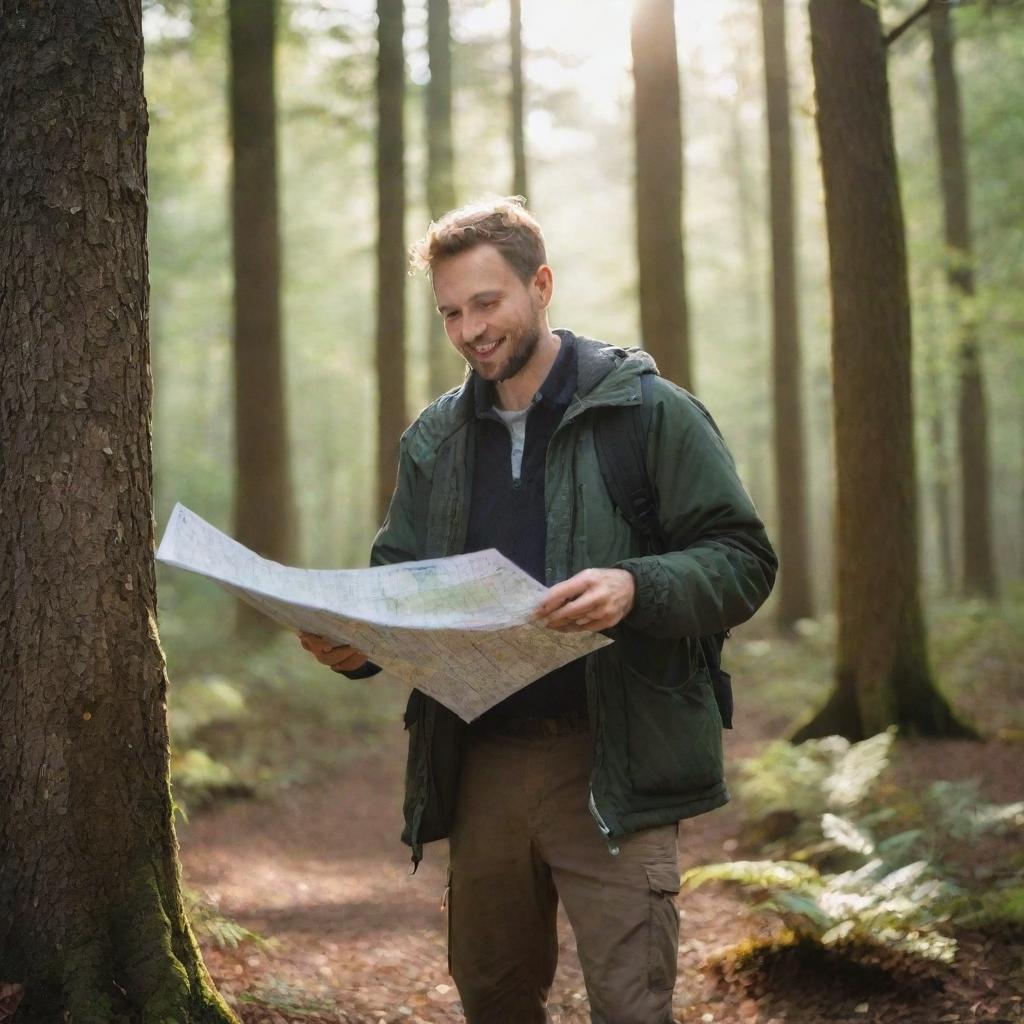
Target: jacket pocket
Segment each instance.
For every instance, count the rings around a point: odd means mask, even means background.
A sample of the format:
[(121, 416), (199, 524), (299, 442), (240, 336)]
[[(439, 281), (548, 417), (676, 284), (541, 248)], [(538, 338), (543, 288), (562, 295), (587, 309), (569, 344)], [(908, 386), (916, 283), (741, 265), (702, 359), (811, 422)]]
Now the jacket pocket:
[(702, 790), (721, 783), (723, 772), (722, 724), (710, 680), (705, 670), (700, 670), (680, 684), (665, 685), (654, 683), (627, 664), (623, 664), (623, 679), (627, 726), (627, 752), (631, 785), (635, 793), (666, 796)]

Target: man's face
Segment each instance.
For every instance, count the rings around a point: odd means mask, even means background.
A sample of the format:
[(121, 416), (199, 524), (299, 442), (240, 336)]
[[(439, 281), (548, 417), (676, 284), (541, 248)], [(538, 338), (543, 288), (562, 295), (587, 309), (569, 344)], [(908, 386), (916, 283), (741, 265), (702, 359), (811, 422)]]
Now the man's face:
[(489, 244), (484, 244), (445, 259), (433, 268), (433, 285), (438, 307), (451, 343), (481, 377), (492, 382), (501, 382), (513, 377), (528, 363), (538, 344), (542, 328), (542, 313), (550, 293), (544, 286), (551, 272), (542, 267), (530, 285), (525, 285), (497, 249)]

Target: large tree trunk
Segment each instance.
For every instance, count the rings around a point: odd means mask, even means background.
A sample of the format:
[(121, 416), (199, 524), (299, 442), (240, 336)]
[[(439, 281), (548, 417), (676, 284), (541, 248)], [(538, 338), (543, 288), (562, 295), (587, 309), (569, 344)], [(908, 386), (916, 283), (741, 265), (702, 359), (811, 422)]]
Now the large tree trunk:
[[(426, 92), (427, 198), (431, 218), (437, 219), (456, 205), (452, 132), (452, 83), (450, 5), (449, 0), (428, 0), (428, 53), (430, 76)], [(428, 363), (430, 396), (434, 397), (459, 382), (463, 364), (450, 344), (431, 295), (429, 311)]]
[(513, 194), (528, 198), (528, 188), (525, 134), (525, 93), (523, 63), (521, 0), (510, 0), (510, 36), (511, 118), (513, 161)]
[[(295, 516), (291, 486), (281, 332), (280, 269), (274, 81), (275, 0), (230, 0), (228, 7), (230, 44), (230, 113), (232, 148), (232, 226), (234, 283), (234, 340), (236, 485), (234, 508), (234, 535), (240, 543), (275, 561), (289, 563), (294, 555)], [(239, 628), (249, 636), (266, 632), (266, 620), (243, 602), (238, 605)]]
[(806, 464), (802, 406), (801, 355), (796, 279), (795, 226), (785, 16), (785, 0), (761, 0), (767, 114), (772, 242), (773, 324), (772, 365), (777, 526), (781, 572), (777, 614), (780, 626), (790, 628), (800, 619), (813, 615), (808, 546)]
[(148, 337), (146, 111), (142, 85), (143, 48), (140, 0), (62, 0), (43, 5), (2, 1), (0, 5), (0, 504), (0, 830), (0, 976), (26, 987), (15, 1019), (21, 1024), (234, 1021), (208, 977), (183, 909), (168, 776), (167, 677), (157, 635), (151, 495), (151, 384)]
[(683, 196), (682, 117), (673, 0), (637, 0), (633, 15), (631, 38), (635, 100), (636, 205), (642, 342), (655, 359), (663, 375), (683, 387), (692, 388), (692, 380), (683, 242)]
[(955, 299), (955, 313), (959, 330), (958, 358), (959, 376), (958, 412), (963, 582), (965, 593), (993, 597), (997, 591), (991, 534), (989, 460), (986, 401), (973, 301), (975, 291), (968, 197), (968, 172), (962, 135), (959, 93), (953, 54), (953, 41), (948, 4), (938, 3), (933, 5), (929, 15), (932, 43), (932, 64), (936, 95), (935, 110), (945, 229), (947, 277)]
[(405, 197), (404, 192), (404, 130), (403, 113), (404, 91), (403, 0), (378, 0), (378, 60), (377, 83), (378, 109), (377, 162), (378, 211), (376, 360), (378, 403), (377, 509), (381, 518), (385, 514), (396, 480), (400, 436), (406, 425), (405, 390), (405, 316), (404, 303), (406, 268), (404, 236)]
[(858, 0), (810, 0), (810, 23), (830, 259), (837, 479), (838, 664), (836, 689), (824, 709), (794, 735), (794, 740), (837, 732), (853, 740), (877, 733), (893, 723), (912, 734), (967, 735), (934, 683), (928, 662), (919, 591), (911, 380), (911, 329), (904, 231), (893, 140), (884, 47), (877, 9)]

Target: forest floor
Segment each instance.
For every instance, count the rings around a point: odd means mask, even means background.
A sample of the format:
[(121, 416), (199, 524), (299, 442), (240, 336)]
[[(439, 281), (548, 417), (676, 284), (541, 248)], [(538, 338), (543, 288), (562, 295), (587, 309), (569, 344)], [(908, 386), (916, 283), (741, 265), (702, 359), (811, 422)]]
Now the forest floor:
[[(419, 870), (412, 875), (407, 849), (399, 843), (404, 736), (398, 727), (382, 737), (376, 750), (350, 762), (333, 778), (290, 789), (271, 803), (236, 802), (199, 815), (184, 831), (182, 852), (186, 882), (223, 915), (271, 941), (270, 947), (247, 941), (232, 950), (204, 939), (205, 960), (221, 990), (247, 1024), (350, 1022), (440, 1024), (462, 1020), (457, 992), (446, 970), (444, 913), (440, 909), (447, 857), (443, 842), (429, 846)], [(682, 925), (675, 1012), (677, 1021), (725, 1024), (936, 1024), (955, 1021), (1024, 1022), (1024, 939), (960, 933), (956, 964), (915, 985), (892, 984), (883, 977), (824, 966), (816, 972), (794, 971), (780, 961), (771, 977), (725, 979), (711, 967), (717, 954), (738, 942), (771, 935), (771, 926), (722, 887), (707, 886), (678, 896)], [(1007, 801), (1019, 796), (1020, 742), (993, 740), (985, 742), (908, 742), (900, 744), (895, 767), (907, 779), (983, 777), (986, 798)], [(740, 819), (732, 806), (682, 824), (680, 846), (682, 868), (742, 856)], [(563, 916), (560, 920), (560, 961), (549, 1008), (556, 1024), (588, 1021), (587, 1000), (572, 935)], [(779, 723), (766, 715), (761, 722), (744, 719), (742, 732), (729, 736), (729, 759), (750, 755), (763, 737), (779, 735)]]
[[(209, 969), (220, 990), (246, 1024), (453, 1024), (463, 1020), (457, 992), (446, 970), (445, 915), (441, 908), (447, 862), (445, 843), (430, 844), (416, 874), (400, 840), (405, 738), (399, 719), (404, 693), (396, 681), (347, 682), (296, 655), (294, 637), (263, 654), (226, 650), (219, 640), (172, 663), (175, 799), (191, 812), (178, 826), (185, 885), (196, 902), (192, 914)], [(782, 922), (751, 909), (752, 900), (718, 882), (680, 893), (681, 936), (674, 1010), (680, 1024), (1024, 1024), (1024, 933), (956, 931), (958, 949), (952, 967), (889, 974), (836, 958), (815, 961), (784, 952), (740, 971), (734, 951), (778, 938)], [(918, 807), (933, 780), (978, 780), (980, 800), (1001, 804), (1024, 799), (1024, 592), (998, 607), (962, 603), (939, 606), (931, 614), (932, 656), (946, 694), (986, 735), (985, 742), (897, 740), (887, 778), (901, 799)], [(730, 644), (727, 661), (737, 683), (737, 729), (726, 733), (728, 776), (736, 784), (740, 760), (751, 757), (821, 702), (830, 685), (834, 627), (805, 630), (799, 641), (741, 629)], [(680, 866), (765, 857), (737, 800), (718, 811), (681, 823)], [(994, 878), (1024, 875), (1024, 852), (1019, 834), (960, 842), (943, 851), (941, 865), (973, 891), (994, 892)], [(559, 966), (549, 1005), (554, 1024), (581, 1024), (589, 1020), (586, 994), (571, 932), (561, 916)], [(8, 1020), (21, 996), (20, 986), (4, 983), (0, 971), (0, 1024)], [(240, 927), (256, 934), (237, 942)]]

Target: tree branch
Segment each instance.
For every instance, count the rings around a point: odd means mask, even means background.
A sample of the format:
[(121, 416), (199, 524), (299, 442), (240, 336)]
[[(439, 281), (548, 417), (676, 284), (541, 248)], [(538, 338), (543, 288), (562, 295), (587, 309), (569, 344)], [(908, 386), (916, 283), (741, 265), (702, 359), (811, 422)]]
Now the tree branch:
[(890, 46), (920, 18), (929, 12), (931, 8), (935, 5), (936, 0), (925, 0), (925, 2), (885, 36), (885, 45)]

